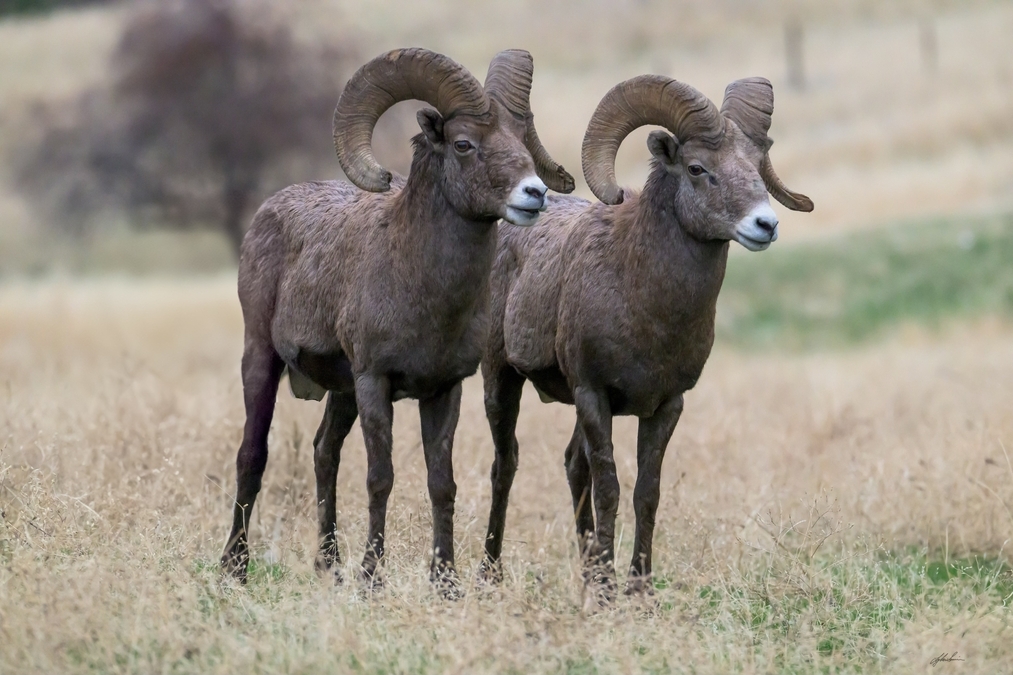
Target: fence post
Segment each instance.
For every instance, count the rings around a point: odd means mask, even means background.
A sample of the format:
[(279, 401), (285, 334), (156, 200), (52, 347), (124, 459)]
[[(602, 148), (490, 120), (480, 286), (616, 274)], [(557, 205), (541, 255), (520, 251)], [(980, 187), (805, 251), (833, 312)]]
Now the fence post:
[(788, 82), (791, 87), (797, 90), (804, 90), (806, 86), (804, 66), (804, 56), (803, 51), (804, 35), (802, 23), (798, 19), (792, 18), (785, 23), (785, 50)]
[(921, 59), (923, 68), (926, 73), (933, 74), (938, 70), (938, 37), (936, 23), (932, 17), (928, 16), (923, 16), (919, 22), (919, 36)]

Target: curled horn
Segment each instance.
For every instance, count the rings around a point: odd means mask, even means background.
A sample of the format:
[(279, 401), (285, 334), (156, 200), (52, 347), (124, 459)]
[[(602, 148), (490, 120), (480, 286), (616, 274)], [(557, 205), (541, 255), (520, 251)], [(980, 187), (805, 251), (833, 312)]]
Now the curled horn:
[(681, 142), (694, 138), (716, 145), (724, 135), (724, 121), (715, 105), (701, 93), (692, 87), (667, 77), (656, 75), (643, 75), (625, 81), (617, 85), (603, 97), (589, 122), (582, 145), (582, 166), (588, 185), (597, 198), (607, 204), (622, 204), (624, 195), (615, 178), (615, 158), (620, 145), (627, 135), (637, 128), (646, 125), (663, 125)]
[(333, 138), (340, 165), (351, 182), (363, 190), (381, 192), (389, 190), (392, 174), (377, 163), (371, 148), (372, 133), (377, 120), (389, 108), (402, 100), (417, 99), (430, 104), (445, 117), (457, 114), (483, 116), (489, 113), (490, 105), (481, 85), (464, 67), (443, 55), (419, 47), (391, 51), (376, 58), (361, 67), (350, 79), (339, 99), (333, 118)]
[(727, 86), (721, 112), (724, 116), (734, 122), (746, 136), (765, 152), (760, 167), (760, 174), (769, 193), (780, 203), (792, 210), (808, 212), (813, 210), (814, 204), (807, 196), (793, 192), (786, 188), (773, 169), (769, 156), (769, 150), (773, 142), (768, 136), (773, 110), (773, 92), (771, 83), (767, 79), (755, 77), (738, 80)]
[(574, 178), (560, 165), (553, 160), (539, 140), (535, 127), (529, 99), (533, 73), (533, 59), (528, 51), (513, 49), (502, 51), (496, 55), (490, 65), (484, 86), (486, 94), (501, 104), (515, 117), (526, 121), (526, 133), (524, 142), (534, 161), (536, 172), (549, 188), (562, 193), (569, 193), (575, 188)]

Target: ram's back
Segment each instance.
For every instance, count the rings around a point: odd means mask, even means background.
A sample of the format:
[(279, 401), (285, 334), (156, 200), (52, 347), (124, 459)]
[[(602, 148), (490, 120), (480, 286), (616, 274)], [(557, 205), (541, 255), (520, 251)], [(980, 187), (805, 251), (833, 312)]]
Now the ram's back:
[(335, 347), (335, 319), (350, 296), (349, 288), (358, 275), (359, 267), (368, 263), (369, 239), (377, 235), (377, 223), (383, 216), (385, 202), (391, 193), (381, 195), (365, 192), (344, 181), (314, 181), (289, 186), (266, 200), (256, 214), (242, 246), (239, 273), (239, 293), (247, 325), (267, 325), (287, 341), (327, 349)]

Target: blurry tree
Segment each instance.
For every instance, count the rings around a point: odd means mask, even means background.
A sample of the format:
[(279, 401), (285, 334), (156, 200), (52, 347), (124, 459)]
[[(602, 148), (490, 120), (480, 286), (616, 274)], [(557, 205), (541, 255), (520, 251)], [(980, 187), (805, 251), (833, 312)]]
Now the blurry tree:
[(36, 202), (56, 210), (52, 215), (70, 229), (81, 231), (112, 210), (125, 209), (137, 225), (220, 228), (238, 253), (246, 221), (267, 191), (313, 175), (325, 165), (330, 176), (338, 172), (333, 156), (330, 120), (341, 86), (357, 59), (348, 59), (350, 52), (301, 46), (265, 4), (252, 4), (245, 0), (161, 0), (141, 4), (130, 17), (113, 58), (113, 83), (87, 93), (74, 106), (41, 110), (35, 121), (45, 129), (20, 168), (21, 185), (37, 196)]

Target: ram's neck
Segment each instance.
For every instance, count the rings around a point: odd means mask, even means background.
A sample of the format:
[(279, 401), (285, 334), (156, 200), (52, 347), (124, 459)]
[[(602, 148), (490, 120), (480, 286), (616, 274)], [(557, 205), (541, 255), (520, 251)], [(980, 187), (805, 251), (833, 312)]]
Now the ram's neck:
[(391, 235), (394, 253), (400, 258), (398, 268), (406, 283), (411, 284), (421, 291), (420, 296), (433, 303), (431, 310), (449, 314), (468, 310), (485, 298), (496, 245), (495, 220), (474, 221), (461, 217), (447, 200), (441, 187), (443, 176), (441, 158), (417, 144), (410, 173), (404, 186), (391, 205)]
[(641, 307), (659, 320), (672, 322), (674, 331), (682, 322), (713, 322), (714, 310), (724, 276), (728, 251), (728, 242), (701, 241), (689, 235), (680, 224), (675, 212), (678, 184), (661, 166), (656, 166), (650, 176), (644, 190), (637, 198), (637, 202), (629, 219), (631, 226), (625, 229), (626, 249), (630, 257), (627, 264), (638, 270), (634, 292)]

